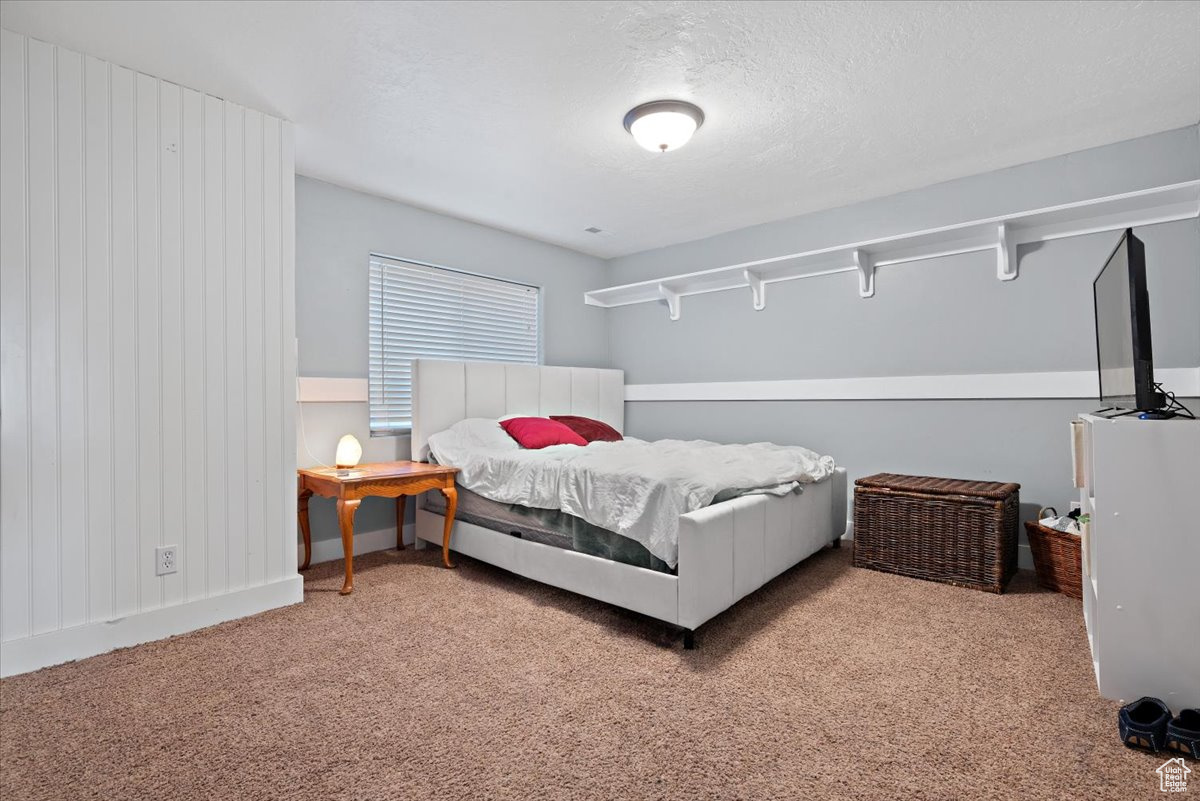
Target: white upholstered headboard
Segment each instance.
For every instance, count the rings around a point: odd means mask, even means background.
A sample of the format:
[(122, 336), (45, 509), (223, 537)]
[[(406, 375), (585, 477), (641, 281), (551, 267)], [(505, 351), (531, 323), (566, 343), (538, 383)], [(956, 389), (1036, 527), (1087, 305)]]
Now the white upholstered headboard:
[(418, 359), (412, 362), (412, 459), (420, 461), (428, 459), (428, 438), (463, 419), (497, 417), (510, 414), (545, 416), (553, 414), (574, 414), (601, 420), (623, 433), (624, 409), (624, 375), (623, 370), (480, 362), (445, 361)]

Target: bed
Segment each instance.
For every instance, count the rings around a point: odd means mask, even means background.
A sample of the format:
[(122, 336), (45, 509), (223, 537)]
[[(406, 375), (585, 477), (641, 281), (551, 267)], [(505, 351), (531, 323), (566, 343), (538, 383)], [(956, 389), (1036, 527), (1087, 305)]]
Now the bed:
[[(743, 495), (678, 516), (677, 559), (671, 571), (635, 565), (503, 532), (462, 518), (455, 521), (451, 534), (450, 549), (526, 577), (652, 617), (683, 629), (685, 647), (692, 647), (695, 629), (799, 562), (828, 545), (836, 545), (846, 526), (846, 472), (838, 466), (826, 479), (805, 485), (801, 493)], [(428, 360), (413, 361), (413, 459), (428, 460), (430, 437), (470, 418), (498, 418), (508, 415), (578, 415), (599, 419), (619, 431), (624, 431), (624, 376), (621, 370)], [(417, 547), (441, 544), (444, 517), (421, 502), (416, 513)]]

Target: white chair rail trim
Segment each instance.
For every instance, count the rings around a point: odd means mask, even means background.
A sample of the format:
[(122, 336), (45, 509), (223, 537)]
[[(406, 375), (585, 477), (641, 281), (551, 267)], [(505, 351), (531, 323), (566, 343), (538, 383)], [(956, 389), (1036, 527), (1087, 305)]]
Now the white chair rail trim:
[(315, 402), (319, 403), (340, 402), (368, 402), (368, 380), (363, 378), (298, 377), (296, 401), (301, 402)]
[[(702, 401), (827, 400), (926, 400), (1096, 398), (1098, 394), (1096, 371), (1051, 371), (1042, 372), (860, 377), (784, 380), (644, 384), (626, 385), (625, 402)], [(1200, 367), (1192, 368), (1160, 368), (1155, 371), (1156, 379), (1179, 397), (1200, 397)]]
[[(861, 377), (727, 382), (699, 382), (626, 385), (625, 402), (768, 400), (1032, 399), (1098, 397), (1095, 371), (1046, 371), (1040, 372)], [(367, 402), (367, 379), (311, 377), (297, 379), (297, 401), (309, 403), (334, 402)], [(1179, 397), (1200, 397), (1200, 367), (1194, 368), (1158, 368), (1156, 378)]]

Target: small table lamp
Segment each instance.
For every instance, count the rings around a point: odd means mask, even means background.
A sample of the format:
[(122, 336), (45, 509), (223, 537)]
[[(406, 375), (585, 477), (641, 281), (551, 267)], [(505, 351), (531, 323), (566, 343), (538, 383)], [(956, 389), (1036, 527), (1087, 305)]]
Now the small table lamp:
[(362, 454), (362, 446), (353, 434), (345, 434), (339, 441), (336, 449), (335, 460), (335, 466), (339, 469), (346, 469), (355, 467), (360, 461)]

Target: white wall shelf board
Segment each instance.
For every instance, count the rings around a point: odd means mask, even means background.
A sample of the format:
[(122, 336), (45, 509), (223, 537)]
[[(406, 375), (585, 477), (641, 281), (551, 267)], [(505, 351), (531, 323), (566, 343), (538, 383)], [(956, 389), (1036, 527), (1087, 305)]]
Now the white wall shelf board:
[(749, 288), (754, 309), (765, 309), (767, 284), (845, 272), (859, 273), (859, 296), (870, 297), (874, 294), (874, 273), (880, 267), (966, 253), (994, 250), (997, 258), (997, 277), (1001, 280), (1014, 280), (1018, 273), (1018, 246), (1069, 237), (1200, 217), (1200, 179), (1181, 183), (968, 222), (896, 236), (773, 257), (701, 271), (585, 292), (585, 304), (608, 308), (650, 302), (666, 301), (672, 321), (680, 318), (683, 297), (710, 292)]

